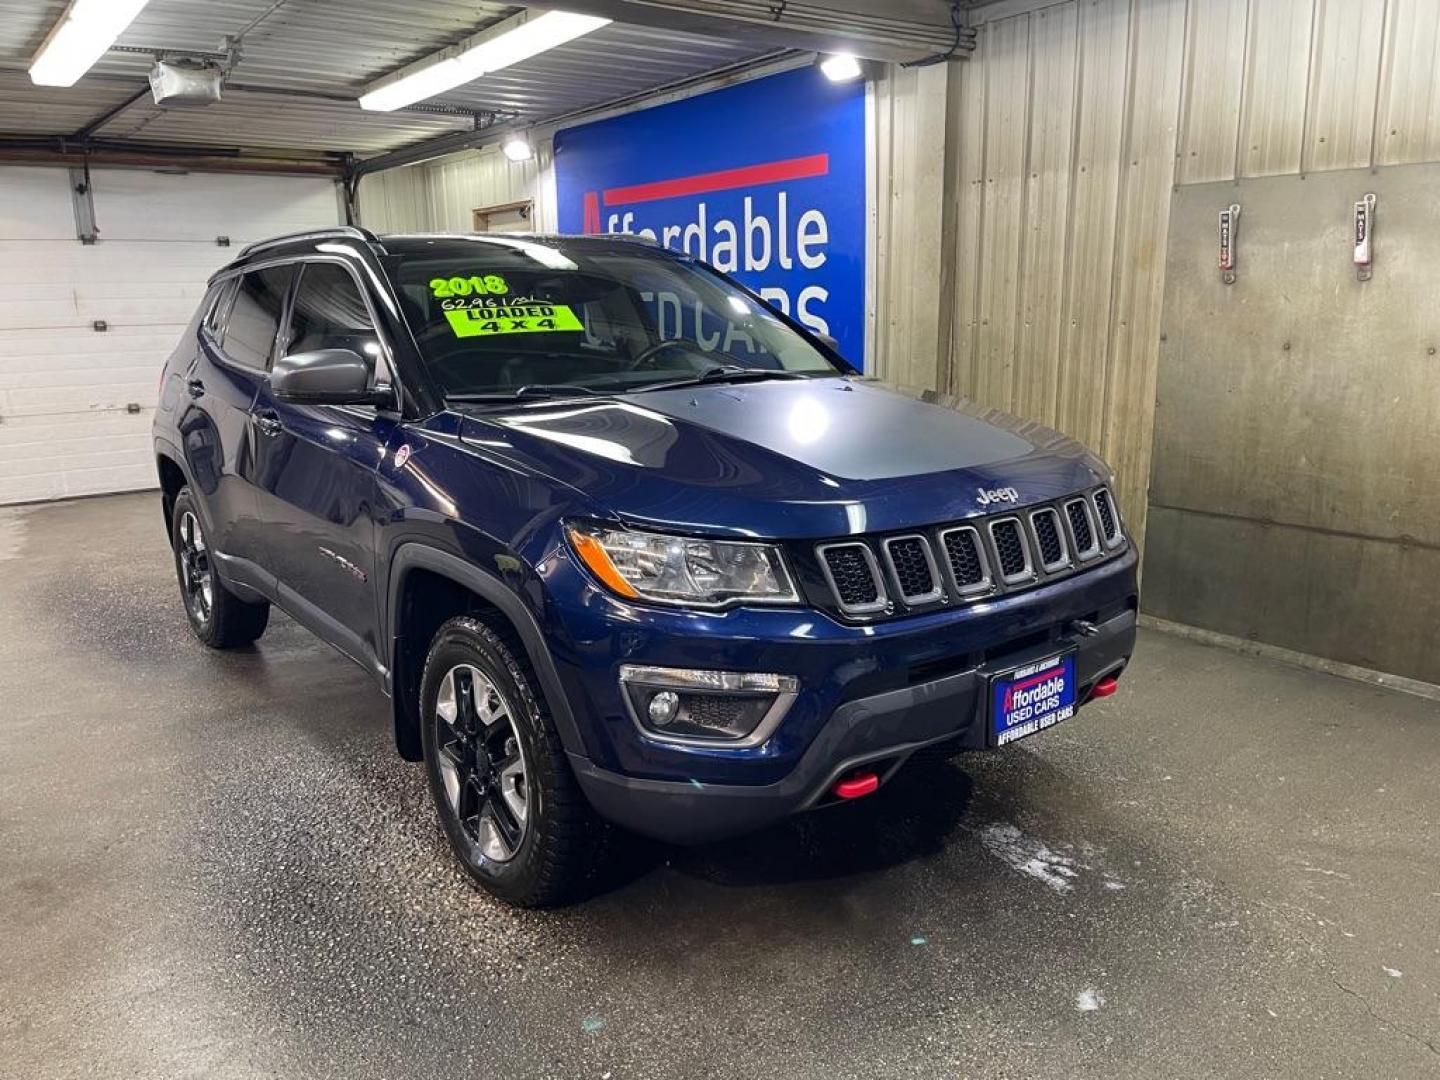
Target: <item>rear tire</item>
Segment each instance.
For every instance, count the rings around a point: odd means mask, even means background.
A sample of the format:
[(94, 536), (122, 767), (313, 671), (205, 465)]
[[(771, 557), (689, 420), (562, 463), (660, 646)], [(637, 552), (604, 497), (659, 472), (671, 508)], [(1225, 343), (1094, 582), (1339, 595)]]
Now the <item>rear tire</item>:
[(523, 652), (512, 652), (500, 635), (480, 620), (460, 616), (445, 623), (435, 635), (427, 657), (420, 690), (421, 734), (428, 780), (443, 831), (461, 864), (473, 880), (492, 895), (519, 907), (549, 907), (582, 897), (593, 881), (609, 830), (589, 806), (566, 760), (564, 748)]
[(251, 644), (262, 635), (268, 623), (270, 604), (263, 601), (254, 603), (243, 601), (228, 589), (215, 572), (211, 550), (204, 532), (196, 502), (189, 488), (185, 486), (176, 496), (172, 517), (172, 546), (182, 599), (192, 631), (201, 642), (212, 648), (229, 649)]

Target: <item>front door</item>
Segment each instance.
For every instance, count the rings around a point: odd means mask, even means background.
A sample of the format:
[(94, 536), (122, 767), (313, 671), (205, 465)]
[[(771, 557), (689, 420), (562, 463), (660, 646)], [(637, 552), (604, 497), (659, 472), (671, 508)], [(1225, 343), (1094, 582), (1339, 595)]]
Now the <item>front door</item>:
[[(260, 387), (250, 416), (255, 447), (253, 479), (263, 524), (263, 561), (279, 582), (285, 607), (332, 643), (368, 666), (381, 666), (386, 652), (380, 636), (375, 584), (376, 515), (389, 514), (390, 501), (376, 474), (397, 423), (373, 408), (290, 404), (273, 397), (267, 382)], [(377, 363), (382, 348), (358, 282), (343, 265), (333, 262), (302, 263), (288, 322), (280, 337), (280, 355), (323, 349), (349, 349)]]

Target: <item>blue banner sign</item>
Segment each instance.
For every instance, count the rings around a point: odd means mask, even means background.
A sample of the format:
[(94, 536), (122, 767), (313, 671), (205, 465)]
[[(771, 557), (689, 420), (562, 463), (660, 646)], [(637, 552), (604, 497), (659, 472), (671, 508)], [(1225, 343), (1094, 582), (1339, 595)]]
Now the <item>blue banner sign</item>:
[(842, 354), (858, 367), (864, 351), (866, 243), (865, 111), (863, 83), (832, 84), (813, 68), (803, 68), (590, 124), (559, 131), (554, 138), (559, 230), (571, 233), (632, 233), (689, 253), (734, 276), (802, 324), (837, 338)]

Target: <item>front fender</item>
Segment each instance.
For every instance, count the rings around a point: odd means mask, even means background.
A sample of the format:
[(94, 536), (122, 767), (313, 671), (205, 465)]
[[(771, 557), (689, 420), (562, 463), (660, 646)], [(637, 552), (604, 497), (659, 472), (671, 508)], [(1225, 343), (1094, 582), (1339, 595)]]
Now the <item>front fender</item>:
[(524, 597), (508, 581), (469, 560), (421, 541), (413, 540), (399, 544), (390, 560), (386, 601), (386, 623), (391, 649), (392, 694), (396, 724), (397, 745), (402, 755), (412, 761), (420, 758), (418, 701), (406, 689), (409, 684), (403, 666), (407, 643), (401, 623), (401, 599), (407, 576), (418, 569), (428, 571), (461, 586), (495, 608), (511, 625), (523, 646), (567, 753), (585, 755), (585, 747), (538, 617)]

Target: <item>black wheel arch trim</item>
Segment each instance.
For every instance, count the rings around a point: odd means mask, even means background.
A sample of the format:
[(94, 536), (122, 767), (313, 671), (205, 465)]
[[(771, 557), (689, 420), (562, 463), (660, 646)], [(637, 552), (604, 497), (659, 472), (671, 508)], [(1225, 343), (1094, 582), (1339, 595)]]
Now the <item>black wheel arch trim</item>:
[(453, 554), (419, 541), (408, 541), (397, 548), (390, 563), (385, 620), (390, 643), (392, 695), (397, 749), (406, 760), (420, 760), (418, 703), (409, 702), (399, 683), (402, 635), (399, 623), (401, 590), (410, 571), (420, 569), (431, 571), (469, 590), (499, 610), (517, 632), (568, 754), (586, 756), (584, 744), (557, 669), (536, 619), (523, 600), (498, 577)]

